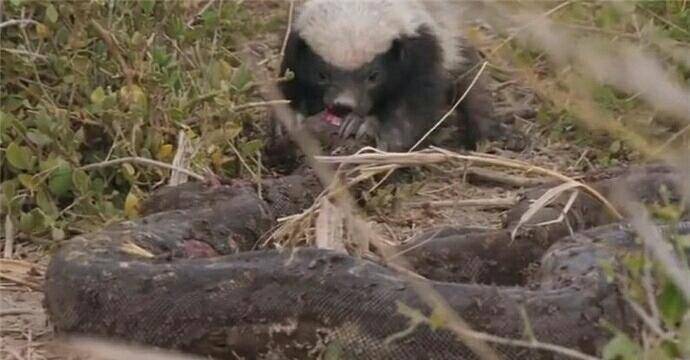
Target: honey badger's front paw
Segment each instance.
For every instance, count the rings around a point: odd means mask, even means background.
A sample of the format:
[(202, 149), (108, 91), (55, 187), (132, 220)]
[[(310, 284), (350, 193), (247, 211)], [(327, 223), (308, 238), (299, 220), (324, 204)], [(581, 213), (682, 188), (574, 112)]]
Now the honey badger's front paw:
[(348, 114), (343, 120), (339, 129), (339, 136), (344, 139), (348, 138), (354, 135), (355, 139), (360, 140), (366, 137), (375, 138), (378, 126), (378, 123), (376, 118), (372, 116), (363, 117), (355, 114)]

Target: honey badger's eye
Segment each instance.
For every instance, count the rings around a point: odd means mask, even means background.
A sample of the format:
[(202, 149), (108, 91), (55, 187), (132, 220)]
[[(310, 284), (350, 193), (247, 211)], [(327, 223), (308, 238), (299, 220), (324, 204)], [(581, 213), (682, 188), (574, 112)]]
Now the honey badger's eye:
[(378, 80), (379, 76), (379, 72), (377, 71), (373, 71), (369, 73), (367, 80), (370, 82), (375, 82)]
[(318, 73), (318, 77), (319, 81), (324, 82), (328, 81), (329, 80), (329, 76), (326, 72), (322, 71), (319, 71)]

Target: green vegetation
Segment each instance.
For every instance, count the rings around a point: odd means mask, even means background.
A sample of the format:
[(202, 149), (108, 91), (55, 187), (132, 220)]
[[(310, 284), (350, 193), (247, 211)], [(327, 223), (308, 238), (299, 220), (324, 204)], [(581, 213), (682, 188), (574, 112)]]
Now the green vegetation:
[(177, 136), (182, 131), (193, 141), (195, 154), (189, 169), (199, 172), (207, 168), (219, 175), (237, 177), (244, 173), (239, 157), (244, 158), (247, 167), (255, 169), (258, 165), (256, 155), (263, 145), (262, 127), (253, 107), (237, 107), (256, 100), (253, 77), (238, 55), (247, 39), (268, 32), (278, 33), (284, 12), (273, 18), (258, 17), (239, 1), (222, 1), (202, 10), (203, 2), (165, 1), (32, 1), (13, 0), (4, 2), (4, 19), (24, 19), (25, 24), (2, 28), (0, 140), (2, 155), (2, 204), (21, 234), (37, 239), (60, 239), (72, 233), (86, 231), (122, 217), (124, 208), (134, 216), (138, 199), (167, 180), (171, 170), (134, 163), (124, 163), (90, 169), (80, 169), (85, 165), (126, 157), (140, 157), (170, 163), (177, 149)]
[[(539, 47), (526, 47), (521, 42), (513, 42), (501, 54), (510, 58), (532, 77), (532, 85), (544, 101), (537, 117), (546, 134), (557, 140), (563, 140), (594, 147), (588, 156), (593, 162), (603, 166), (615, 165), (623, 161), (644, 159), (656, 154), (659, 149), (671, 150), (682, 142), (683, 136), (687, 139), (687, 130), (684, 122), (655, 109), (654, 105), (644, 100), (641, 92), (624, 92), (609, 84), (603, 84), (590, 68), (581, 64), (582, 59), (573, 59), (559, 67), (545, 69), (544, 54)], [(683, 1), (573, 1), (548, 17), (562, 29), (578, 40), (558, 45), (572, 48), (585, 44), (585, 48), (597, 49), (591, 55), (604, 55), (622, 59), (627, 53), (618, 51), (632, 47), (639, 48), (660, 61), (667, 76), (685, 88), (690, 84), (690, 5)], [(557, 7), (555, 3), (540, 3), (542, 13)], [(673, 143), (666, 143), (674, 133), (678, 135)], [(647, 69), (638, 69), (642, 73)]]

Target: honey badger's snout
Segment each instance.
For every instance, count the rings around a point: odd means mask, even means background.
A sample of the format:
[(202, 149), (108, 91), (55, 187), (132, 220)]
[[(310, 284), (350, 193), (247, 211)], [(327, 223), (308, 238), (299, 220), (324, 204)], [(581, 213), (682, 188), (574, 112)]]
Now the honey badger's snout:
[(347, 87), (345, 88), (334, 88), (327, 91), (324, 97), (324, 102), (328, 111), (332, 114), (343, 118), (351, 114), (362, 116), (365, 116), (370, 111), (370, 107), (364, 93), (353, 87)]

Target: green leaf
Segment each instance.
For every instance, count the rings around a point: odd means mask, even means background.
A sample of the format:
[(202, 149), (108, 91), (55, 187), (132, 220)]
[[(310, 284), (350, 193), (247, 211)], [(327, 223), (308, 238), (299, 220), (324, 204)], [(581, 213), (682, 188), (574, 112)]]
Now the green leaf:
[(20, 174), (16, 177), (22, 185), (27, 189), (33, 192), (36, 188), (38, 184), (35, 181), (33, 176), (28, 174)]
[(16, 195), (17, 190), (18, 186), (18, 181), (14, 179), (6, 181), (4, 181), (1, 185), (3, 198), (8, 200), (14, 198)]
[(102, 87), (99, 87), (93, 91), (90, 96), (90, 99), (92, 103), (98, 105), (102, 104), (105, 99), (105, 93)]
[(155, 6), (155, 1), (153, 0), (141, 0), (140, 3), (141, 6), (144, 13), (146, 14), (150, 14), (152, 13)]
[(605, 360), (636, 360), (641, 359), (642, 349), (635, 343), (622, 333), (618, 333), (615, 337), (606, 344), (602, 352), (602, 358)]
[(17, 179), (11, 179), (3, 182), (0, 186), (3, 195), (0, 199), (2, 200), (2, 210), (8, 213), (12, 214), (18, 206), (19, 199), (16, 195), (17, 190), (19, 183)]
[(257, 151), (261, 150), (263, 146), (263, 142), (258, 139), (254, 139), (256, 140), (252, 140), (245, 143), (240, 146), (240, 152), (244, 155), (255, 155)]
[(688, 304), (684, 300), (683, 295), (673, 282), (667, 281), (658, 299), (660, 312), (665, 321), (675, 327), (676, 325), (682, 318), (688, 308)]
[(45, 134), (52, 135), (54, 130), (56, 126), (56, 122), (48, 115), (45, 109), (41, 109), (38, 113), (33, 119), (34, 123), (38, 129), (40, 131)]
[(44, 146), (48, 145), (52, 143), (52, 139), (46, 135), (34, 129), (33, 129), (26, 133), (28, 139), (33, 143), (38, 146)]
[(39, 209), (35, 208), (29, 213), (21, 213), (19, 222), (18, 227), (19, 230), (27, 234), (39, 233), (45, 230), (46, 219), (43, 213)]
[(30, 170), (33, 166), (33, 158), (29, 149), (25, 146), (21, 146), (14, 142), (13, 142), (6, 148), (6, 156), (9, 163), (13, 166), (19, 169), (24, 170)]
[(10, 121), (13, 120), (13, 116), (11, 114), (0, 111), (0, 134), (5, 134), (9, 125)]
[(164, 68), (169, 64), (171, 60), (171, 55), (167, 54), (165, 48), (161, 47), (155, 47), (153, 50), (153, 59), (156, 64), (162, 68)]
[(122, 173), (125, 179), (126, 179), (131, 183), (137, 182), (136, 181), (136, 170), (131, 164), (127, 163), (123, 163), (122, 166)]
[(58, 215), (59, 211), (53, 200), (49, 195), (44, 189), (39, 189), (36, 194), (36, 202), (39, 207), (45, 214), (54, 218)]
[(49, 22), (54, 23), (56, 23), (58, 19), (58, 13), (55, 7), (51, 4), (46, 8), (46, 18)]
[(664, 206), (653, 204), (649, 206), (651, 212), (654, 217), (660, 219), (660, 220), (669, 222), (674, 221), (678, 221), (683, 214), (683, 210), (681, 206), (675, 204), (671, 204)]
[(34, 225), (34, 221), (33, 214), (31, 213), (27, 213), (21, 212), (20, 217), (18, 225), (18, 230), (24, 233), (25, 233), (29, 234), (33, 232)]
[(59, 166), (66, 165), (66, 161), (61, 158), (55, 157), (52, 153), (51, 155), (48, 159), (44, 160), (39, 163), (39, 167), (40, 171), (52, 171), (56, 170)]
[(72, 176), (72, 181), (74, 186), (79, 193), (83, 195), (89, 192), (91, 184), (90, 178), (87, 173), (83, 170), (76, 169), (78, 170), (73, 171)]
[(248, 89), (249, 85), (251, 84), (252, 78), (252, 72), (244, 65), (235, 70), (231, 79), (231, 85), (240, 92)]
[(49, 181), (49, 188), (52, 194), (59, 198), (67, 196), (72, 188), (72, 169), (68, 166), (62, 165), (55, 170), (51, 175)]

